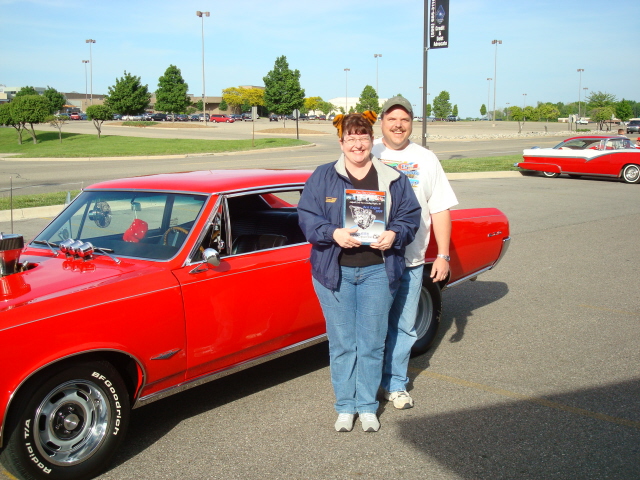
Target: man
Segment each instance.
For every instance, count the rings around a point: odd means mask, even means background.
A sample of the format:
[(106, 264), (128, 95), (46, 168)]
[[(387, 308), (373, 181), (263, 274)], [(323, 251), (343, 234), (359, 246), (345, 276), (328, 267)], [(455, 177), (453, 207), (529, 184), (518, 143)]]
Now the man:
[(382, 385), (386, 399), (392, 401), (395, 408), (404, 409), (413, 407), (414, 403), (407, 390), (408, 379), (407, 374), (411, 349), (416, 339), (415, 323), (422, 280), (426, 251), (429, 241), (431, 224), (438, 249), (438, 255), (431, 268), (429, 281), (437, 282), (445, 279), (449, 272), (449, 248), (451, 229), (451, 219), (449, 209), (459, 203), (435, 154), (419, 145), (411, 142), (413, 111), (408, 100), (398, 95), (386, 101), (382, 108), (381, 126), (383, 137), (374, 142), (372, 153), (386, 164), (394, 167), (409, 176), (414, 191), (422, 208), (421, 224), (414, 241), (407, 246), (405, 256), (406, 269), (389, 315), (389, 328), (385, 346), (385, 356), (383, 370)]

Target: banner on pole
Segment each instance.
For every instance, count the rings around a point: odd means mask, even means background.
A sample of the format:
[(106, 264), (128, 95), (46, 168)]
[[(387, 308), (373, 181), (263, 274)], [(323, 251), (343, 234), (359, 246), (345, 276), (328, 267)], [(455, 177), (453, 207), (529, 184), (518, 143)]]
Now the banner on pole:
[(448, 48), (449, 18), (449, 0), (431, 0), (430, 17), (430, 49), (444, 48)]

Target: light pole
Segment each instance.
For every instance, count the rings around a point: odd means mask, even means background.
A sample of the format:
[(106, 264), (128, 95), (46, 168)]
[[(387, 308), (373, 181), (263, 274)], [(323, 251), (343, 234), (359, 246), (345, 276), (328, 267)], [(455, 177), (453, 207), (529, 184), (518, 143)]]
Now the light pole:
[(523, 94), (523, 111), (526, 106), (526, 99), (527, 93), (523, 93), (522, 96)]
[(577, 71), (579, 74), (579, 91), (578, 89), (579, 97), (579, 102), (578, 117), (578, 121), (581, 117), (581, 76), (583, 71), (584, 73), (584, 69), (579, 68)]
[(345, 73), (345, 115), (348, 114), (347, 106), (348, 100), (347, 101), (348, 95), (348, 72), (350, 71), (349, 67), (344, 69)]
[(494, 79), (490, 78), (487, 78), (488, 84), (488, 93), (487, 110), (487, 114), (488, 114), (490, 106), (490, 99), (491, 81)]
[(497, 68), (497, 46), (503, 42), (501, 40), (497, 40), (493, 39), (491, 43), (495, 45), (494, 68), (494, 86), (493, 109), (493, 113), (492, 117), (493, 121), (493, 127), (495, 127), (495, 114), (496, 94), (496, 90)]
[(379, 97), (378, 80), (378, 58), (383, 56), (381, 55), (383, 54), (374, 54), (374, 58), (376, 59), (376, 93)]
[(506, 111), (507, 121), (509, 121), (509, 107), (510, 103), (508, 101), (506, 104), (507, 106)]
[(92, 39), (87, 39), (85, 43), (88, 43), (90, 47), (90, 84), (91, 90), (90, 88), (91, 94), (91, 104), (93, 103), (92, 88), (92, 48), (92, 44), (96, 43), (96, 40)]
[(87, 83), (87, 65), (89, 62), (89, 60), (82, 60), (83, 65), (84, 63), (85, 75), (85, 104), (88, 103)]
[(196, 11), (196, 15), (201, 18), (202, 22), (202, 82), (203, 85), (202, 90), (202, 99), (203, 115), (203, 119), (206, 126), (207, 120), (206, 116), (205, 99), (205, 81), (204, 50), (204, 17), (210, 17), (210, 12), (206, 12)]

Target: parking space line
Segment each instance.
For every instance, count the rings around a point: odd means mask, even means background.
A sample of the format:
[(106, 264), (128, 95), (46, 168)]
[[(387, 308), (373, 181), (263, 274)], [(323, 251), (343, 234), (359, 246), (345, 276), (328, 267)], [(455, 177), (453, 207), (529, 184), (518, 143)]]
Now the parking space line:
[(633, 316), (640, 316), (640, 312), (633, 312), (621, 310), (612, 309), (608, 308), (585, 304), (580, 304), (579, 306), (585, 308), (608, 312), (610, 313), (614, 313)]
[(632, 428), (640, 430), (640, 422), (620, 418), (604, 414), (562, 404), (538, 397), (534, 397), (469, 381), (432, 372), (425, 371), (417, 368), (410, 367), (409, 371), (419, 376), (425, 376), (470, 388), (476, 389), (522, 401), (524, 401), (567, 412)]

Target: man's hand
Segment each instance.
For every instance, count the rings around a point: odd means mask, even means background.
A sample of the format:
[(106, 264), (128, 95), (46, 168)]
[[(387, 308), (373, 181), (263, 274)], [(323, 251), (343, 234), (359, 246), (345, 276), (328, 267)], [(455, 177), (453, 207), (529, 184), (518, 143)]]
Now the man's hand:
[(432, 266), (430, 277), (436, 282), (444, 280), (447, 276), (449, 272), (449, 262), (442, 258), (437, 257), (434, 262)]

